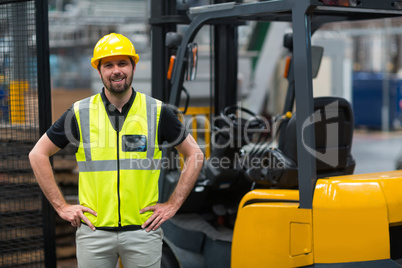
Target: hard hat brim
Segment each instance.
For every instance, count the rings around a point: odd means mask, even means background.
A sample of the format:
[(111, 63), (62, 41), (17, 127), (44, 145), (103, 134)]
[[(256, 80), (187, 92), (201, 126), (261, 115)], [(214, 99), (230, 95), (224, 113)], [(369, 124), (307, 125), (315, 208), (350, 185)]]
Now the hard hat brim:
[(125, 54), (110, 54), (112, 55), (107, 55), (100, 57), (96, 58), (92, 58), (91, 60), (91, 64), (94, 69), (98, 69), (98, 65), (100, 60), (108, 57), (117, 56), (127, 56), (131, 58), (135, 63), (136, 64), (138, 63), (139, 59), (138, 53), (137, 55)]

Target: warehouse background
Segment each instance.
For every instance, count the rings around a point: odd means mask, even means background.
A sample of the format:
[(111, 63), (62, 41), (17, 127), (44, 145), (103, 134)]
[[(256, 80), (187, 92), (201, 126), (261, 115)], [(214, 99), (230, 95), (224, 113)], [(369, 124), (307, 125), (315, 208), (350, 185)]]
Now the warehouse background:
[[(1, 0), (0, 5), (0, 228), (1, 267), (43, 267), (45, 262), (62, 267), (73, 267), (75, 260), (74, 228), (53, 214), (48, 203), (44, 201), (29, 164), (27, 154), (43, 132), (75, 101), (100, 91), (102, 87), (96, 71), (89, 64), (94, 44), (103, 36), (111, 32), (121, 33), (132, 39), (141, 58), (136, 70), (135, 89), (151, 94), (151, 35), (149, 22), (150, 1), (142, 0), (80, 0), (19, 1)], [(387, 19), (361, 23), (341, 23), (326, 26), (314, 35), (313, 42), (326, 48), (319, 76), (314, 83), (314, 90), (317, 95), (338, 95), (350, 100), (354, 105), (356, 120), (356, 128), (362, 130), (355, 135), (354, 155), (358, 161), (356, 173), (368, 172), (381, 166), (385, 170), (393, 169), (396, 155), (390, 151), (401, 144), (402, 100), (402, 19)], [(245, 102), (257, 103), (252, 94), (259, 88), (263, 88), (258, 99), (266, 101), (258, 107), (258, 113), (275, 114), (282, 110), (277, 104), (282, 102), (286, 86), (280, 72), (286, 51), (273, 52), (281, 56), (274, 60), (273, 54), (265, 53), (264, 44), (282, 45), (282, 36), (273, 36), (268, 33), (276, 27), (251, 23), (241, 27), (239, 34), (239, 61), (239, 94)], [(74, 148), (68, 147), (53, 158), (56, 179), (69, 202), (77, 203), (77, 172), (73, 154)], [(209, 57), (210, 28), (202, 29), (197, 41), (200, 46), (200, 64), (197, 83), (186, 86), (193, 96), (191, 105), (205, 105), (210, 81)], [(208, 0), (184, 1), (191, 6), (209, 4)], [(270, 74), (264, 73), (260, 81), (260, 68), (272, 70)], [(359, 164), (359, 159), (370, 161), (367, 165)], [(50, 64), (50, 74), (46, 73), (45, 64)], [(371, 151), (367, 144), (378, 144)], [(363, 101), (353, 103), (355, 95)], [(289, 27), (285, 25), (281, 31), (287, 31)], [(380, 150), (388, 152), (381, 156)], [(185, 25), (178, 30), (185, 31)], [(49, 18), (48, 26), (44, 18)], [(49, 38), (49, 47), (45, 44)], [(386, 132), (371, 132), (382, 130)]]

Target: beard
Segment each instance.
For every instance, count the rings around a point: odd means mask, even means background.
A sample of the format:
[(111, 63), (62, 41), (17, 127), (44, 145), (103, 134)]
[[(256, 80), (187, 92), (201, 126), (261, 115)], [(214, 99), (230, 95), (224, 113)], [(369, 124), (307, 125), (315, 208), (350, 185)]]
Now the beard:
[[(119, 85), (115, 85), (111, 80), (112, 79), (105, 79), (102, 75), (102, 81), (106, 89), (112, 94), (117, 95), (121, 95), (128, 91), (131, 87), (131, 86), (133, 79), (133, 75), (124, 77), (125, 81), (124, 83)], [(113, 79), (117, 79), (119, 78), (115, 78)]]

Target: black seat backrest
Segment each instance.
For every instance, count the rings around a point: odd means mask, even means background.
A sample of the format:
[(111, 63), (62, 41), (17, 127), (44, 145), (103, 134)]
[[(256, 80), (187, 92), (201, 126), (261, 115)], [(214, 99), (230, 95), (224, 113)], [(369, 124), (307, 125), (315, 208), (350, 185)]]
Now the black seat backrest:
[[(336, 97), (322, 97), (314, 99), (314, 123), (307, 122), (306, 127), (315, 127), (315, 148), (307, 148), (317, 156), (316, 164), (317, 178), (327, 177), (352, 174), (356, 163), (351, 155), (351, 149), (353, 134), (353, 128), (354, 124), (353, 115), (350, 104), (345, 99)], [(297, 153), (296, 112), (287, 123), (280, 131), (285, 131), (279, 138), (279, 148), (269, 148), (262, 152), (256, 157), (269, 160), (269, 165), (263, 165), (259, 167), (254, 166), (247, 169), (246, 173), (246, 177), (255, 182), (258, 187), (289, 188), (298, 188), (298, 174)]]
[[(353, 134), (354, 119), (352, 110), (349, 102), (342, 98), (338, 97), (320, 97), (314, 98), (315, 130), (315, 141), (316, 145), (314, 149), (318, 152), (316, 164), (317, 174), (317, 178), (330, 176), (350, 174), (354, 172), (355, 162), (351, 155), (351, 150)], [(286, 140), (278, 142), (283, 146), (280, 150), (297, 164), (296, 123), (296, 113), (287, 123), (285, 135), (281, 136)]]

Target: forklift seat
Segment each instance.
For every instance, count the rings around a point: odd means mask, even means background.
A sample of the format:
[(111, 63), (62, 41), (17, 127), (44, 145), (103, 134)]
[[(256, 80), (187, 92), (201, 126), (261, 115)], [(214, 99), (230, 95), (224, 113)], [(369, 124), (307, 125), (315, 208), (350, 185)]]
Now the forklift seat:
[[(316, 164), (317, 178), (352, 174), (355, 167), (355, 161), (351, 154), (351, 149), (353, 134), (354, 120), (352, 110), (349, 102), (342, 98), (336, 97), (320, 97), (314, 99), (314, 123), (306, 126), (307, 127), (315, 125), (315, 148), (309, 148), (310, 151), (316, 151)], [(269, 168), (264, 165), (259, 168), (249, 168), (246, 172), (247, 177), (253, 181), (259, 186), (291, 189), (298, 187), (297, 163), (297, 151), (296, 112), (282, 131), (285, 131), (284, 135), (280, 135), (279, 145), (282, 145), (278, 148), (265, 150), (259, 157), (269, 160)]]

